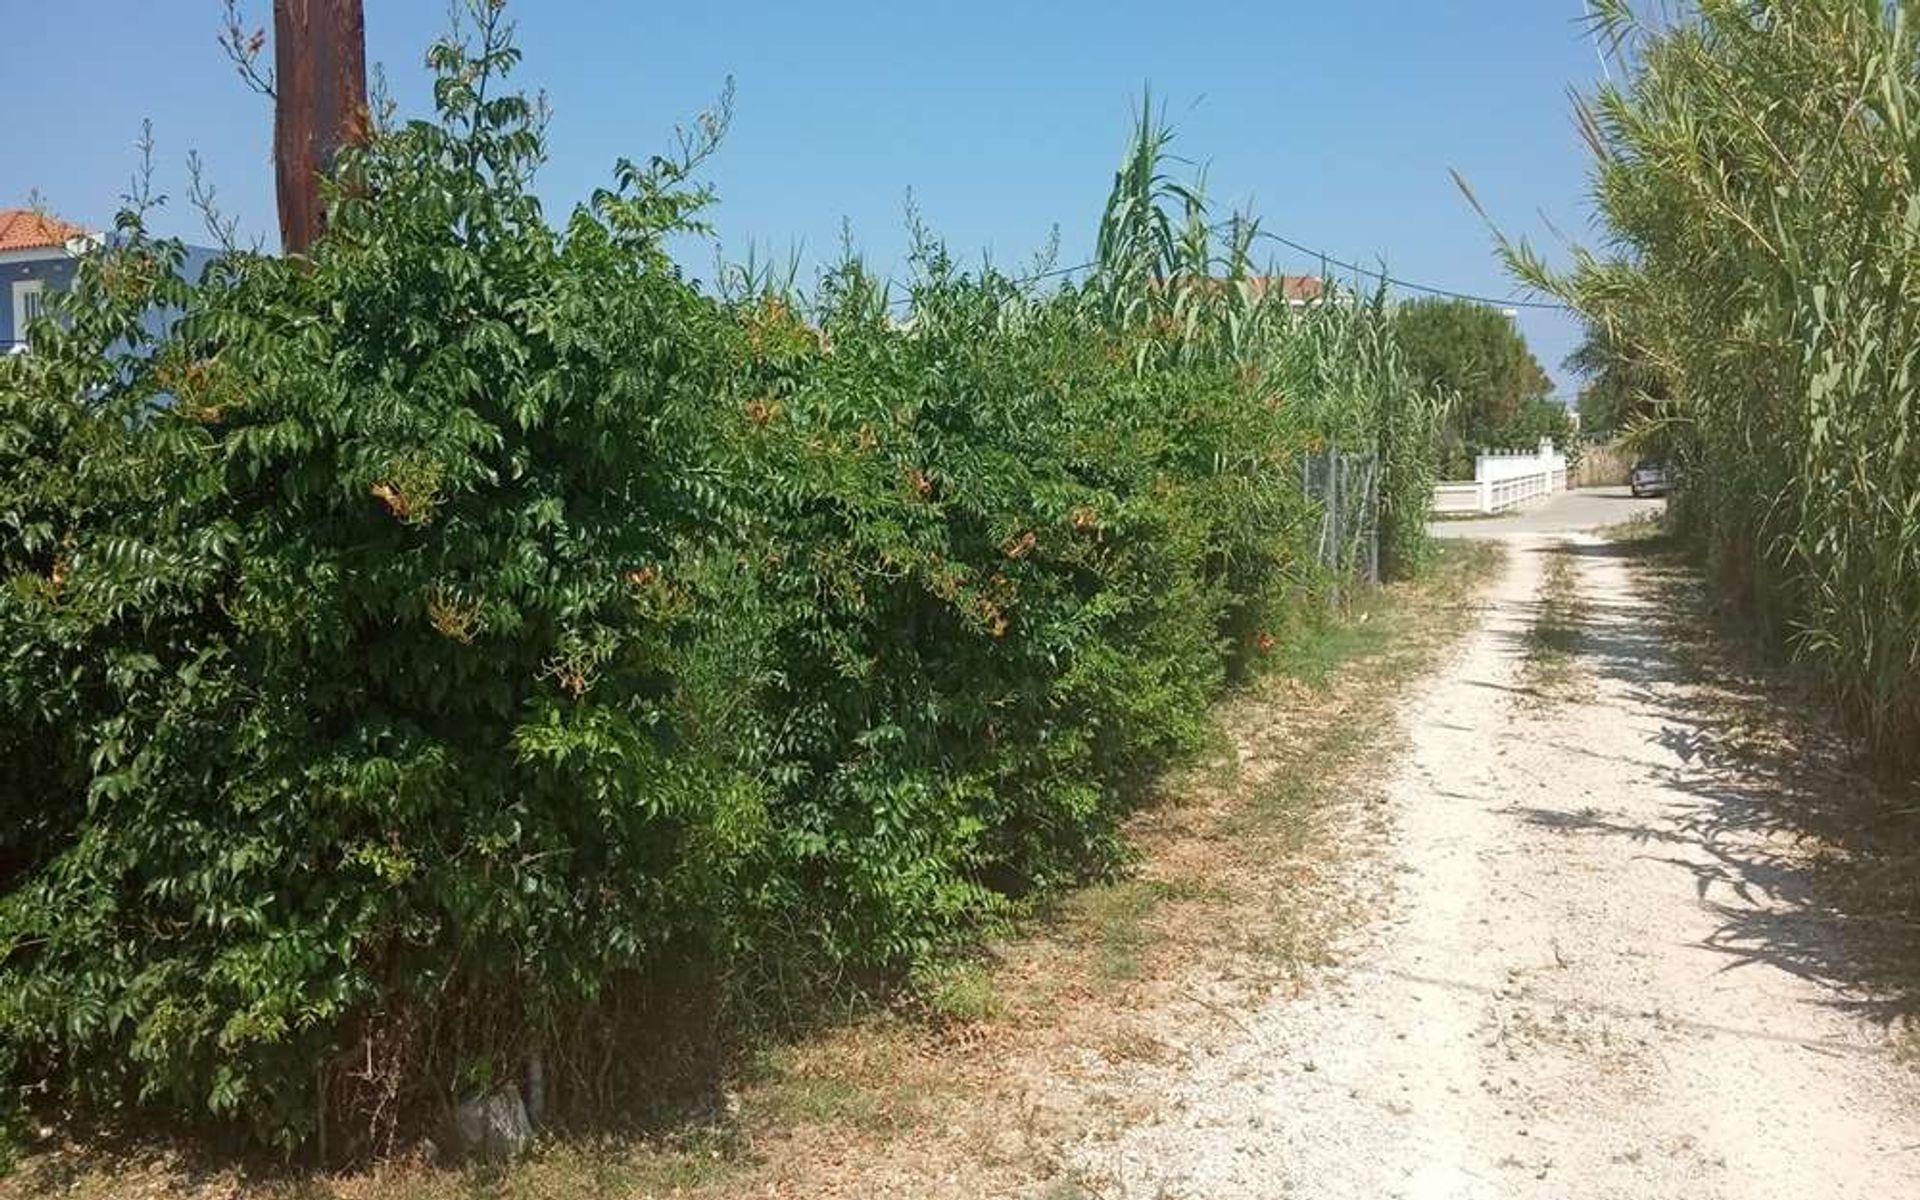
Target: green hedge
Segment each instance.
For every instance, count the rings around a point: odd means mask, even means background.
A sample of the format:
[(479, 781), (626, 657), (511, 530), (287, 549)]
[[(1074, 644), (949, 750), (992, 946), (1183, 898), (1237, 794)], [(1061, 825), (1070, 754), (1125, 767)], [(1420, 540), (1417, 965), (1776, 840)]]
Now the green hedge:
[[(857, 263), (843, 264), (808, 301), (763, 289), (715, 297), (682, 278), (662, 243), (697, 226), (705, 192), (684, 182), (717, 126), (670, 159), (633, 166), (554, 229), (526, 187), (540, 148), (530, 104), (497, 86), (515, 54), (491, 27), (476, 49), (436, 48), (438, 120), (384, 129), (341, 167), (330, 232), (304, 260), (234, 255), (191, 286), (130, 211), (117, 246), (91, 259), (28, 355), (0, 365), (0, 1072), (22, 1094), (213, 1117), (290, 1148), (329, 1122), (336, 1148), (374, 1149), (451, 1094), (509, 1077), (532, 1046), (554, 1058), (563, 1106), (591, 1098), (565, 1069), (625, 990), (688, 961), (738, 994), (780, 994), (806, 980), (874, 978), (950, 950), (1014, 901), (1113, 862), (1117, 823), (1139, 781), (1201, 737), (1206, 705), (1228, 673), (1320, 600), (1296, 455), (1324, 442), (1388, 451), (1395, 560), (1418, 561), (1431, 414), (1390, 361), (1390, 309), (1354, 303), (1296, 315), (1240, 289), (1181, 291), (1167, 261), (1056, 291), (956, 270), (935, 244), (922, 244), (908, 321)], [(141, 316), (160, 301), (187, 313), (158, 343), (140, 332)], [(1127, 288), (1144, 303), (1116, 316), (1112, 295)]]

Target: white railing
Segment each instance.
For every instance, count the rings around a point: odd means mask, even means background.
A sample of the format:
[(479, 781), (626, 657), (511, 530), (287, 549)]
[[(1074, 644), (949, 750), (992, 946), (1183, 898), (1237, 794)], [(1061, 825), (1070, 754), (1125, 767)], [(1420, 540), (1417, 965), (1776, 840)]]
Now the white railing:
[(1435, 515), (1487, 514), (1502, 511), (1567, 489), (1568, 467), (1565, 455), (1556, 450), (1551, 440), (1543, 437), (1536, 451), (1488, 453), (1477, 457), (1474, 481), (1444, 481), (1435, 485), (1432, 510)]

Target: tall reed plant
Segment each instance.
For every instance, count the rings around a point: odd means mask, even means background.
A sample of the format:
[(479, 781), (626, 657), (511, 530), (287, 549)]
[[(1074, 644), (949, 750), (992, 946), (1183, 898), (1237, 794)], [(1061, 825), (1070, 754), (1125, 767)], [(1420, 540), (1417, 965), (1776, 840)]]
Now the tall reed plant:
[(1595, 3), (1597, 33), (1626, 73), (1578, 104), (1579, 125), (1594, 156), (1593, 199), (1614, 244), (1603, 253), (1580, 252), (1570, 272), (1555, 272), (1525, 246), (1507, 247), (1520, 276), (1569, 299), (1612, 347), (1660, 385), (1650, 391), (1635, 436), (1670, 453), (1679, 472), (1675, 519), (1703, 541), (1727, 586), (1826, 680), (1837, 703), (1892, 764), (1920, 763), (1920, 450), (1915, 431), (1920, 332), (1920, 40), (1914, 5), (1866, 0), (1702, 0), (1677, 17), (1643, 18), (1628, 0)]

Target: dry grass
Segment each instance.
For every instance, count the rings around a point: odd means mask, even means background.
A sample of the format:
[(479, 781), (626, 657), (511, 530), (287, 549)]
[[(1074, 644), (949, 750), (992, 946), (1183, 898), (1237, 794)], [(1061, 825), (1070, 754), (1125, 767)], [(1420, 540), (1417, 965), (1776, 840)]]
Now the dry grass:
[(1544, 581), (1536, 603), (1534, 619), (1527, 636), (1523, 679), (1536, 694), (1547, 699), (1565, 698), (1577, 684), (1578, 656), (1587, 615), (1579, 587), (1579, 569), (1574, 558), (1562, 546), (1546, 552)]
[(917, 978), (915, 1005), (866, 1017), (765, 1052), (726, 1096), (726, 1111), (664, 1137), (554, 1138), (508, 1171), (399, 1164), (353, 1174), (252, 1177), (144, 1149), (124, 1158), (76, 1149), (40, 1154), (0, 1188), (0, 1196), (60, 1194), (81, 1200), (136, 1195), (263, 1200), (393, 1200), (898, 1195), (969, 1197), (1017, 1192), (1066, 1200), (1100, 1193), (1062, 1165), (1054, 1149), (1084, 1134), (1145, 1118), (1150, 1101), (1115, 1080), (1174, 1061), (1192, 1032), (1239, 1021), (1235, 1009), (1301, 980), (1371, 897), (1353, 894), (1337, 864), (1385, 832), (1376, 797), (1398, 733), (1389, 713), (1400, 695), (1473, 620), (1475, 590), (1499, 560), (1496, 547), (1456, 542), (1426, 580), (1358, 598), (1351, 609), (1275, 648), (1271, 670), (1220, 705), (1218, 750), (1165, 782), (1128, 831), (1140, 854), (1133, 874), (1080, 889), (977, 958)]

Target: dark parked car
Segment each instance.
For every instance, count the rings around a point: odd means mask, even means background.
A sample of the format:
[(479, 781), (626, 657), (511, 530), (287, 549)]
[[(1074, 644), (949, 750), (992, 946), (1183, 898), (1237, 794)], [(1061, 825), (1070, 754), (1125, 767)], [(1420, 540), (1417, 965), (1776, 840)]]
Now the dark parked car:
[(1631, 493), (1636, 498), (1667, 495), (1669, 485), (1667, 471), (1663, 464), (1643, 460), (1632, 467), (1629, 479)]

